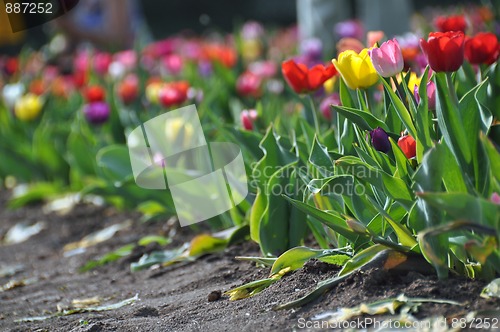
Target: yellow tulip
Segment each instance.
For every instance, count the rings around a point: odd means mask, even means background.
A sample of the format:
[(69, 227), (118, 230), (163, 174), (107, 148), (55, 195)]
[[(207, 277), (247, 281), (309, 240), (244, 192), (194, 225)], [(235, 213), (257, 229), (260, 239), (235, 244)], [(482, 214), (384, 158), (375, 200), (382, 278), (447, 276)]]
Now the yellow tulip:
[(150, 103), (154, 104), (158, 104), (159, 102), (159, 93), (164, 83), (157, 82), (153, 82), (146, 86), (145, 95), (146, 93), (146, 98)]
[(337, 79), (337, 76), (333, 76), (333, 77), (324, 82), (323, 86), (326, 94), (332, 94), (334, 91), (335, 84)]
[(333, 59), (332, 61), (348, 87), (352, 89), (363, 88), (367, 88), (377, 83), (379, 77), (372, 63), (367, 49), (365, 47), (359, 54), (352, 50), (347, 50), (339, 54), (338, 59)]
[(408, 83), (408, 87), (411, 93), (412, 91), (413, 95), (414, 93), (415, 86), (420, 86), (421, 78), (422, 77), (418, 77), (416, 73), (411, 71), (410, 76)]
[(38, 96), (33, 94), (28, 94), (18, 99), (15, 105), (14, 112), (17, 118), (24, 121), (29, 121), (33, 120), (38, 117), (41, 112), (43, 105), (42, 99)]

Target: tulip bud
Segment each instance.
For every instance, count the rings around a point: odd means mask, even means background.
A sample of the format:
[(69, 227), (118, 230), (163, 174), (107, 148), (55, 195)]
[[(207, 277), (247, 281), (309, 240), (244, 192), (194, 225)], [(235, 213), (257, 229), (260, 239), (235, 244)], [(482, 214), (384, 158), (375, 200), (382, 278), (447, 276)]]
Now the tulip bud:
[(427, 40), (422, 38), (420, 41), (421, 48), (428, 61), (429, 65), (434, 72), (453, 72), (458, 70), (461, 66), (464, 60), (464, 43), (465, 37), (463, 32), (459, 31), (443, 32), (430, 32)]
[(160, 89), (159, 94), (159, 100), (161, 104), (165, 107), (169, 107), (175, 105), (182, 104), (187, 98), (187, 92), (190, 86), (184, 87), (184, 82), (173, 82), (175, 83), (166, 84)]
[(146, 98), (150, 103), (154, 104), (158, 104), (159, 102), (159, 93), (162, 88), (162, 83), (158, 82), (152, 82), (146, 86), (145, 95), (146, 93)]
[(135, 76), (129, 76), (118, 85), (117, 90), (118, 95), (124, 104), (129, 104), (133, 102), (138, 96), (139, 91), (138, 82), (138, 78)]
[(258, 114), (256, 110), (243, 110), (240, 116), (240, 120), (243, 126), (246, 130), (253, 130), (253, 126), (254, 122), (258, 119)]
[(377, 72), (372, 63), (368, 54), (369, 49), (363, 49), (359, 54), (353, 51), (349, 50), (343, 52), (338, 55), (338, 59), (333, 59), (332, 61), (348, 87), (354, 90), (359, 88), (364, 89), (372, 86), (380, 80)]
[(177, 75), (182, 71), (183, 65), (183, 60), (179, 55), (175, 54), (170, 54), (172, 55), (168, 55), (163, 58), (163, 63), (168, 73), (172, 75)]
[(98, 125), (103, 123), (107, 121), (110, 115), (110, 108), (107, 103), (100, 101), (96, 101), (98, 102), (93, 102), (88, 104), (84, 106), (83, 111), (85, 117), (88, 122), (92, 124)]
[(24, 121), (29, 121), (33, 120), (38, 117), (42, 109), (43, 105), (41, 98), (38, 96), (30, 93), (17, 100), (15, 104), (14, 112), (17, 118)]
[(368, 51), (372, 62), (374, 67), (379, 74), (384, 77), (390, 77), (394, 76), (399, 73), (403, 70), (404, 63), (402, 53), (399, 45), (396, 39), (394, 39), (383, 43), (379, 48), (373, 48)]
[(490, 198), (491, 202), (492, 202), (498, 205), (500, 205), (500, 195), (498, 193), (494, 192), (493, 193)]
[(416, 143), (415, 139), (411, 136), (410, 135), (406, 135), (399, 138), (397, 143), (405, 155), (408, 159), (414, 158), (416, 155)]
[(338, 93), (334, 93), (334, 94), (328, 96), (321, 102), (320, 106), (320, 110), (322, 114), (328, 121), (332, 121), (332, 114), (331, 105), (337, 106), (341, 105), (341, 102), (340, 97)]
[(109, 67), (112, 61), (112, 55), (108, 53), (98, 53), (96, 54), (95, 54), (93, 63), (95, 71), (100, 75), (103, 75), (108, 72)]
[(387, 134), (382, 128), (378, 127), (376, 128), (370, 132), (371, 142), (374, 148), (378, 151), (386, 153), (390, 151), (391, 149), (391, 145)]
[(84, 96), (87, 102), (90, 103), (101, 101), (105, 100), (105, 91), (101, 86), (95, 85), (93, 86), (89, 86), (89, 87), (85, 89)]
[(3, 99), (6, 106), (11, 109), (13, 108), (16, 102), (23, 94), (25, 90), (24, 85), (20, 83), (15, 83), (13, 84), (7, 84), (3, 87), (2, 94)]
[[(436, 87), (434, 82), (430, 80), (427, 84), (428, 109), (431, 110), (435, 110), (436, 106)], [(420, 103), (419, 88), (416, 84), (414, 90), (414, 95), (417, 102), (418, 103)]]
[(242, 73), (238, 79), (236, 83), (236, 89), (239, 94), (243, 96), (248, 96), (259, 97), (261, 93), (260, 87), (261, 85), (261, 81), (260, 77), (249, 71)]

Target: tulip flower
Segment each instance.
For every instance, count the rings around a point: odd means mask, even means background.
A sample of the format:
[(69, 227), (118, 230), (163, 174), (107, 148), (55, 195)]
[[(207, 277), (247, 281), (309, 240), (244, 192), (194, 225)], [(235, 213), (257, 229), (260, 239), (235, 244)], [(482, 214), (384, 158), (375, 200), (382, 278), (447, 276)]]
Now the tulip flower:
[(411, 136), (410, 135), (406, 135), (399, 138), (397, 143), (405, 155), (408, 159), (414, 158), (416, 155), (416, 143), (415, 139)]
[[(427, 89), (428, 105), (428, 109), (431, 110), (435, 110), (436, 106), (436, 86), (434, 82), (430, 80), (427, 84)], [(418, 103), (420, 103), (419, 89), (419, 85), (415, 85), (414, 88), (414, 95), (417, 102)]]
[(168, 73), (172, 75), (179, 75), (181, 72), (183, 68), (183, 61), (182, 57), (176, 54), (169, 54), (171, 55), (166, 55), (163, 59), (163, 64)]
[(257, 119), (258, 118), (258, 114), (256, 110), (243, 110), (240, 115), (240, 120), (244, 129), (249, 131), (253, 130), (254, 123)]
[(103, 75), (107, 73), (110, 65), (112, 63), (113, 59), (112, 55), (108, 53), (102, 52), (94, 55), (93, 64), (95, 70), (98, 74)]
[(465, 58), (472, 64), (485, 64), (490, 65), (494, 63), (499, 57), (500, 51), (500, 45), (498, 39), (496, 35), (492, 33), (483, 33), (485, 32), (476, 34), (473, 38), (467, 38), (465, 42)]
[(300, 46), (300, 50), (302, 55), (303, 55), (307, 58), (313, 61), (318, 60), (320, 60), (322, 56), (323, 46), (321, 40), (318, 38), (311, 38), (301, 41)]
[(248, 21), (242, 26), (241, 33), (241, 37), (246, 40), (253, 39), (258, 39), (262, 37), (262, 36), (265, 32), (264, 28), (261, 23), (254, 21)]
[(25, 91), (25, 86), (21, 83), (15, 83), (13, 84), (7, 84), (3, 87), (2, 94), (3, 99), (6, 106), (11, 109), (13, 108), (17, 100), (22, 96)]
[(500, 196), (497, 192), (493, 192), (493, 194), (492, 194), (490, 199), (491, 201), (492, 202), (498, 205), (500, 205)]
[(449, 17), (440, 16), (436, 18), (435, 23), (436, 27), (442, 32), (455, 31), (460, 31), (465, 32), (465, 31), (467, 27), (467, 23), (463, 15), (455, 15), (453, 16), (447, 16)]
[(127, 76), (122, 82), (118, 84), (117, 89), (117, 93), (120, 98), (124, 104), (128, 104), (132, 103), (135, 99), (137, 99), (139, 93), (139, 89), (138, 84), (139, 84), (138, 79), (136, 76)]
[(366, 47), (358, 39), (347, 37), (340, 39), (338, 43), (336, 45), (337, 53), (339, 54), (345, 51), (351, 50), (357, 53), (359, 53)]
[(384, 77), (390, 77), (394, 76), (399, 73), (403, 70), (404, 63), (402, 53), (399, 44), (396, 39), (393, 39), (383, 43), (379, 48), (373, 48), (368, 51), (369, 54), (374, 67), (379, 74)]
[(321, 103), (319, 108), (322, 114), (328, 121), (332, 121), (332, 111), (331, 107), (332, 105), (336, 106), (340, 106), (341, 102), (340, 97), (338, 93), (334, 93), (334, 94), (327, 96)]
[(84, 96), (87, 102), (92, 103), (92, 102), (103, 101), (105, 98), (105, 91), (102, 87), (97, 85), (93, 85), (86, 88), (84, 92)]
[(277, 71), (277, 69), (276, 64), (272, 61), (258, 61), (252, 63), (248, 65), (248, 70), (259, 77), (263, 79), (266, 79), (274, 77)]
[(289, 60), (282, 63), (282, 73), (286, 81), (295, 92), (299, 94), (313, 92), (322, 86), (324, 82), (334, 76), (337, 72), (334, 66), (330, 66), (326, 67), (320, 63), (309, 69), (305, 64), (297, 63), (293, 60)]
[[(421, 81), (421, 77), (418, 77), (416, 73), (411, 71), (410, 76), (408, 81), (408, 85), (409, 91), (414, 91), (415, 87), (418, 87), (419, 86)], [(399, 76), (398, 79), (398, 81), (401, 85), (402, 81)]]
[(370, 132), (371, 142), (374, 148), (378, 151), (386, 153), (390, 151), (391, 150), (391, 146), (388, 135), (382, 128), (378, 127), (376, 128)]
[(158, 104), (159, 102), (159, 93), (163, 85), (161, 82), (155, 82), (157, 81), (149, 83), (146, 87), (145, 92), (146, 98), (150, 103), (154, 104)]
[(368, 53), (368, 49), (364, 48), (359, 54), (351, 50), (345, 51), (339, 54), (338, 59), (333, 59), (332, 61), (348, 87), (352, 89), (363, 88), (367, 88), (377, 83), (379, 77), (371, 61)]
[(337, 23), (334, 28), (334, 32), (341, 38), (354, 38), (360, 40), (362, 39), (364, 34), (364, 30), (363, 26), (360, 21), (356, 20), (348, 20)]
[(187, 97), (187, 93), (189, 88), (189, 83), (182, 81), (173, 82), (163, 85), (159, 91), (159, 100), (161, 104), (165, 107), (169, 107), (175, 105), (181, 104), (186, 101)]
[(236, 84), (236, 89), (239, 94), (243, 96), (252, 96), (256, 98), (261, 95), (261, 78), (252, 72), (246, 71), (238, 77)]
[(93, 102), (85, 105), (83, 109), (84, 116), (88, 122), (92, 124), (97, 125), (104, 123), (108, 120), (111, 111), (109, 105), (102, 101), (96, 101), (98, 102)]
[(16, 104), (15, 102), (14, 112), (17, 118), (24, 121), (30, 121), (36, 119), (42, 111), (43, 105), (42, 99), (39, 96), (29, 93), (17, 100)]
[(3, 64), (3, 71), (7, 76), (11, 76), (15, 74), (19, 69), (19, 61), (17, 58), (13, 57), (9, 57)]
[(425, 55), (432, 70), (436, 72), (450, 72), (457, 71), (462, 65), (464, 58), (464, 43), (465, 37), (462, 31), (457, 31), (455, 32), (433, 32), (429, 33), (428, 40), (422, 39), (421, 38), (420, 43), (422, 50)]
[(45, 82), (41, 79), (36, 79), (32, 81), (29, 86), (29, 92), (36, 95), (40, 96), (41, 95), (45, 92), (46, 88), (46, 86)]

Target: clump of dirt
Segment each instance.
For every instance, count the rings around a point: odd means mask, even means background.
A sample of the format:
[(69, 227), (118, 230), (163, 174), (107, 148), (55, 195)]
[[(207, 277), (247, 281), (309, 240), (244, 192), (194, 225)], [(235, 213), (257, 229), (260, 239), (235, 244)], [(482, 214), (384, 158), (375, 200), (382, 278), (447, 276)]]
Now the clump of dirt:
[[(0, 247), (0, 265), (22, 265), (22, 269), (11, 276), (0, 277), (0, 286), (12, 280), (33, 280), (30, 284), (0, 293), (0, 326), (2, 331), (24, 331), (28, 330), (51, 331), (195, 331), (199, 330), (218, 331), (236, 330), (245, 331), (279, 331), (297, 328), (299, 319), (309, 319), (325, 311), (395, 297), (402, 293), (409, 297), (436, 298), (464, 302), (463, 306), (427, 303), (423, 304), (416, 315), (421, 318), (436, 314), (448, 317), (462, 316), (470, 311), (500, 308), (500, 299), (486, 300), (478, 296), (486, 282), (452, 276), (446, 281), (440, 281), (433, 275), (423, 275), (416, 272), (394, 273), (376, 269), (354, 273), (317, 301), (301, 308), (278, 311), (271, 310), (277, 305), (297, 299), (314, 289), (317, 283), (337, 275), (339, 267), (314, 260), (307, 262), (303, 268), (287, 275), (254, 297), (238, 301), (230, 301), (222, 293), (247, 282), (268, 277), (270, 268), (259, 268), (253, 263), (235, 260), (234, 256), (260, 256), (259, 248), (255, 243), (247, 242), (235, 245), (217, 254), (206, 255), (194, 262), (132, 273), (128, 265), (144, 254), (159, 249), (172, 249), (191, 239), (196, 234), (188, 228), (179, 228), (172, 243), (165, 247), (152, 244), (145, 247), (137, 247), (129, 257), (84, 273), (78, 271), (88, 260), (97, 258), (126, 244), (135, 243), (142, 237), (148, 235), (166, 235), (165, 222), (141, 223), (137, 213), (119, 212), (111, 208), (80, 204), (69, 214), (62, 216), (53, 213), (45, 214), (39, 204), (12, 211), (4, 207), (9, 193), (0, 191), (0, 238), (11, 227), (21, 221), (46, 221), (46, 229), (24, 242)], [(58, 304), (97, 296), (103, 300), (103, 304), (118, 302), (136, 295), (141, 299), (133, 304), (109, 311), (77, 314), (34, 322), (15, 322), (20, 318), (56, 312)], [(112, 239), (89, 248), (83, 254), (65, 257), (63, 253), (64, 245), (78, 240), (92, 232), (128, 219), (132, 220), (133, 226), (117, 233)]]

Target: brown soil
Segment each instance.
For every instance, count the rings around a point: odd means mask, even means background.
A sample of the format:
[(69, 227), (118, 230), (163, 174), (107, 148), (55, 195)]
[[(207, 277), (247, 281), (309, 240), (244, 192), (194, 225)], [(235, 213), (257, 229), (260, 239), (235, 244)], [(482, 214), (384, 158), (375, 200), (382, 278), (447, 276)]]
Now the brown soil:
[[(130, 263), (137, 260), (142, 254), (159, 248), (152, 246), (135, 250), (132, 256), (85, 273), (79, 273), (78, 269), (88, 261), (126, 244), (134, 242), (146, 235), (165, 234), (165, 223), (140, 223), (138, 215), (131, 213), (118, 213), (114, 209), (80, 204), (68, 215), (44, 214), (40, 206), (32, 206), (13, 211), (5, 208), (8, 193), (0, 191), (0, 239), (10, 227), (21, 221), (46, 221), (47, 228), (23, 243), (0, 247), (0, 266), (22, 264), (25, 268), (13, 276), (0, 278), (0, 287), (11, 280), (36, 279), (34, 283), (0, 293), (0, 330), (5, 331), (255, 331), (289, 331), (298, 328), (298, 318), (309, 319), (320, 313), (340, 307), (350, 307), (396, 296), (402, 293), (410, 297), (438, 298), (464, 302), (464, 306), (437, 304), (423, 304), (416, 315), (420, 318), (436, 315), (445, 315), (448, 319), (461, 316), (471, 311), (500, 308), (500, 300), (486, 300), (478, 297), (486, 282), (454, 277), (447, 281), (438, 281), (435, 276), (424, 276), (413, 271), (404, 275), (372, 270), (352, 275), (319, 301), (295, 310), (272, 311), (272, 307), (300, 297), (313, 288), (317, 282), (333, 276), (339, 271), (337, 267), (316, 261), (308, 262), (305, 267), (285, 277), (254, 297), (234, 302), (219, 293), (253, 280), (266, 277), (269, 270), (255, 267), (253, 263), (236, 261), (234, 257), (240, 255), (259, 255), (258, 245), (248, 243), (235, 245), (218, 254), (208, 255), (192, 263), (132, 273), (129, 268)], [(116, 310), (93, 313), (82, 313), (35, 322), (14, 322), (23, 317), (43, 315), (57, 311), (57, 306), (68, 305), (72, 300), (99, 296), (106, 303), (118, 302), (139, 293), (139, 301)], [(87, 234), (127, 219), (135, 220), (132, 229), (121, 231), (110, 240), (90, 248), (84, 254), (64, 258), (62, 249), (65, 244), (79, 240)], [(193, 236), (188, 229), (182, 229), (169, 247), (173, 248)]]

